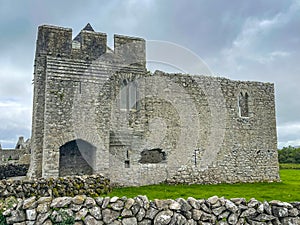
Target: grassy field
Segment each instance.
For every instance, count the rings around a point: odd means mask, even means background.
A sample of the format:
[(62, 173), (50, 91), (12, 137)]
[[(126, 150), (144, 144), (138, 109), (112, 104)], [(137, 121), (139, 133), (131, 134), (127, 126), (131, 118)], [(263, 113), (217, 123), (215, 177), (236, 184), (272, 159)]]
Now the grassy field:
[(292, 164), (288, 163), (290, 164), (280, 164), (280, 169), (299, 169), (300, 171), (300, 164)]
[(138, 195), (147, 195), (149, 199), (169, 199), (167, 198), (175, 199), (180, 197), (185, 198), (192, 196), (197, 199), (207, 198), (216, 195), (220, 197), (223, 196), (226, 198), (242, 197), (248, 200), (253, 197), (260, 201), (267, 200), (267, 201), (274, 200), (279, 200), (289, 202), (300, 201), (300, 170), (290, 169), (280, 169), (280, 175), (282, 182), (278, 183), (264, 183), (242, 184), (230, 184), (208, 185), (178, 185), (174, 186), (162, 184), (160, 185), (153, 185), (140, 187), (120, 188), (114, 189), (108, 196), (119, 196), (134, 197)]

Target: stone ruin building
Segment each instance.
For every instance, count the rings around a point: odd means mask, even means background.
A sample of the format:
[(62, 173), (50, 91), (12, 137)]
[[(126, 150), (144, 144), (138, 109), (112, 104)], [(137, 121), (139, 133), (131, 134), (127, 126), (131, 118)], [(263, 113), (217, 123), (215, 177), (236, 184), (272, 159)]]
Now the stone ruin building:
[(14, 148), (4, 148), (3, 150), (0, 143), (0, 180), (13, 178), (14, 179), (21, 179), (25, 178), (29, 167), (30, 161), (30, 138), (25, 141), (23, 136), (20, 136)]
[[(0, 165), (3, 164), (7, 164), (13, 162), (18, 162), (18, 160), (22, 159), (23, 159), (25, 155), (29, 155), (30, 153), (30, 139), (28, 139), (25, 141), (23, 136), (20, 136), (15, 146), (15, 148), (11, 148), (7, 149), (8, 148), (3, 149), (0, 142)], [(20, 160), (22, 161), (24, 160)]]
[(201, 183), (279, 181), (278, 168), (274, 93), (274, 85), (270, 83), (239, 81), (235, 81), (219, 77), (159, 72), (150, 73), (146, 68), (145, 39), (114, 34), (114, 49), (107, 47), (107, 34), (97, 32), (88, 24), (76, 37), (72, 39), (72, 29), (46, 25), (39, 26), (38, 33), (34, 69), (34, 84), (33, 117), (31, 145), (31, 163), (28, 174), (30, 178), (41, 177), (53, 177), (73, 175), (101, 173), (110, 178), (112, 183), (123, 185), (148, 185), (166, 181), (172, 183)]

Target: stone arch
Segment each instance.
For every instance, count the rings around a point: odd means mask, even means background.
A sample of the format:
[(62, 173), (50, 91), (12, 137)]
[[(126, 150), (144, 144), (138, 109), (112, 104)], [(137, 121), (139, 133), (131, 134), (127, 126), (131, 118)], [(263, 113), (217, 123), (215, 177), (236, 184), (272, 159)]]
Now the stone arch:
[(93, 174), (94, 161), (96, 153), (96, 147), (90, 143), (81, 139), (75, 139), (68, 142), (63, 145), (59, 148), (59, 176), (85, 175)]

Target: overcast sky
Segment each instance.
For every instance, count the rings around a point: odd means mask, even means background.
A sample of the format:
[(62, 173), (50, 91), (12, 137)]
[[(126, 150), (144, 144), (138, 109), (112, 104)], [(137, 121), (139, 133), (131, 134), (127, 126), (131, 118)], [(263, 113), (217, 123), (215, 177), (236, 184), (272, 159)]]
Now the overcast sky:
[(199, 0), (190, 1), (168, 0), (113, 0), (107, 1), (91, 0), (87, 1), (71, 0), (32, 1), (6, 0), (0, 0), (0, 142), (3, 147), (14, 147), (18, 136), (22, 135), (29, 139), (31, 131), (32, 85), (34, 56), (37, 28), (40, 24), (49, 24), (72, 28), (74, 37), (89, 21), (96, 31), (104, 32), (108, 34), (109, 45), (112, 45), (113, 33), (142, 37), (148, 40), (158, 40), (171, 42), (191, 50), (203, 60), (216, 75), (232, 79), (261, 81), (275, 83), (278, 139), (279, 147), (290, 145), (300, 145), (300, 86), (300, 0), (294, 0)]

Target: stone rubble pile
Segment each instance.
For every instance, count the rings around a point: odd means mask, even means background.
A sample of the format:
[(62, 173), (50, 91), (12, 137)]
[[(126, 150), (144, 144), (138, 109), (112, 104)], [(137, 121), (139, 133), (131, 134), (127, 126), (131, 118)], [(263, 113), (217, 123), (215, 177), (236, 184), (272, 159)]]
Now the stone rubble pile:
[(146, 196), (138, 196), (134, 198), (104, 197), (91, 198), (84, 195), (80, 195), (73, 197), (61, 197), (57, 198), (45, 197), (40, 198), (32, 197), (25, 200), (18, 199), (18, 203), (14, 204), (13, 207), (3, 212), (8, 224), (23, 225), (43, 224), (48, 225), (61, 223), (72, 220), (74, 225), (101, 225), (105, 224), (124, 225), (141, 225), (186, 224), (195, 225), (199, 224), (206, 225), (214, 224), (225, 225), (277, 225), (281, 224), (286, 225), (295, 225), (300, 224), (300, 203), (287, 203), (274, 200), (269, 202), (260, 202), (254, 199), (247, 202), (244, 198), (227, 199), (214, 196), (207, 199), (197, 200), (191, 197), (186, 200), (182, 198), (174, 200), (159, 200), (149, 201)]
[(28, 180), (0, 180), (0, 197), (4, 198), (12, 196), (19, 198), (27, 198), (32, 196), (43, 197), (51, 196), (56, 197), (68, 196), (81, 195), (93, 196), (94, 197), (106, 194), (111, 190), (110, 184), (110, 180), (106, 178), (99, 174), (95, 175), (75, 176), (70, 177), (48, 178), (43, 178)]

